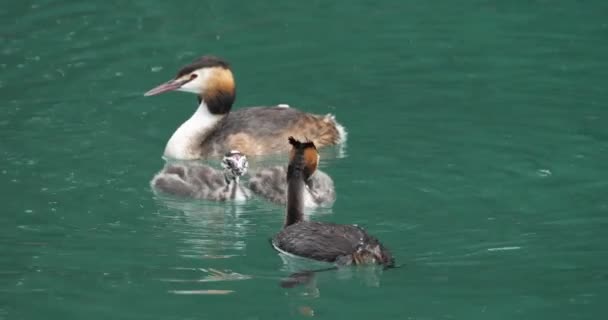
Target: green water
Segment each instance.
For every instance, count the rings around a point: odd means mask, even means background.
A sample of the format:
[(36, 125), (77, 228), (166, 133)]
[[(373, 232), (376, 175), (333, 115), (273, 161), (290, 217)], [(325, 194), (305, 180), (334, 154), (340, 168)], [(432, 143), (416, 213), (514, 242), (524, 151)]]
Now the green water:
[[(608, 294), (608, 106), (608, 6), (605, 1), (288, 1), (13, 1), (3, 0), (0, 12), (0, 191), (2, 202), (0, 220), (0, 319), (281, 319), (313, 316), (328, 319), (601, 319)], [(333, 208), (313, 214), (313, 219), (363, 225), (385, 243), (404, 267), (373, 276), (360, 269), (321, 274), (311, 286), (286, 291), (277, 282), (289, 272), (267, 241), (282, 224), (282, 208), (257, 200), (242, 206), (160, 198), (150, 191), (148, 181), (162, 166), (161, 152), (172, 131), (195, 110), (195, 97), (180, 92), (144, 99), (143, 92), (170, 78), (180, 66), (207, 52), (231, 60), (238, 82), (237, 108), (249, 105), (288, 103), (314, 113), (334, 113), (350, 132), (345, 158), (325, 157), (321, 166), (336, 180), (338, 199)], [(223, 295), (203, 294), (204, 290), (225, 290)], [(233, 275), (218, 280), (214, 270)]]

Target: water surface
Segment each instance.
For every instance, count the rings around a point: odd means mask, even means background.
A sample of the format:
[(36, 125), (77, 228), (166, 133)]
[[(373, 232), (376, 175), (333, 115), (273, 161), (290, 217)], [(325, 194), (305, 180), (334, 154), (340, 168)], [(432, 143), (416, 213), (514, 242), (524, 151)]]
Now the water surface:
[[(0, 319), (279, 319), (306, 317), (364, 319), (598, 319), (607, 312), (603, 302), (608, 294), (608, 217), (608, 118), (606, 82), (608, 75), (608, 5), (601, 1), (434, 1), (308, 1), (299, 3), (268, 1), (72, 1), (5, 2), (0, 11), (0, 187), (3, 213), (0, 218)], [(285, 103), (316, 113), (334, 113), (350, 132), (345, 157), (324, 156), (322, 166), (336, 181), (338, 199), (333, 208), (312, 215), (314, 219), (363, 225), (385, 243), (404, 267), (372, 276), (360, 269), (321, 274), (312, 286), (289, 290), (278, 287), (278, 280), (289, 272), (267, 241), (281, 227), (283, 208), (257, 200), (245, 205), (219, 204), (159, 197), (149, 189), (149, 180), (162, 166), (161, 152), (171, 132), (195, 110), (195, 97), (181, 93), (144, 98), (142, 93), (171, 77), (180, 66), (207, 52), (231, 60), (238, 82), (237, 106)]]

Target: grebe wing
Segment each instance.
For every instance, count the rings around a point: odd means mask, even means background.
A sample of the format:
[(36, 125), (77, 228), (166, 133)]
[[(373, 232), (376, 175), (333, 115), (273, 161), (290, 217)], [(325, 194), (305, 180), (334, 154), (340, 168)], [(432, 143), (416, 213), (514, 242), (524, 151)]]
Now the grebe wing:
[(250, 107), (232, 111), (219, 123), (217, 128), (211, 132), (203, 144), (203, 154), (221, 154), (226, 147), (239, 150), (247, 155), (258, 155), (281, 152), (289, 149), (289, 145), (286, 141), (287, 136), (293, 136), (299, 139), (313, 141), (317, 147), (321, 147), (340, 143), (342, 138), (342, 128), (331, 115), (317, 115), (304, 112), (294, 108), (276, 107)]
[(274, 237), (273, 241), (273, 245), (281, 250), (294, 255), (329, 262), (335, 262), (339, 257), (354, 254), (360, 245), (370, 242), (370, 238), (364, 230), (356, 226), (350, 225), (344, 225), (328, 223), (312, 222), (303, 221), (289, 226), (285, 228)]
[(260, 136), (276, 136), (276, 133), (293, 126), (301, 119), (308, 114), (293, 108), (269, 107), (249, 107), (232, 111), (226, 117), (227, 120), (222, 122), (221, 131), (234, 132), (243, 132), (253, 134)]

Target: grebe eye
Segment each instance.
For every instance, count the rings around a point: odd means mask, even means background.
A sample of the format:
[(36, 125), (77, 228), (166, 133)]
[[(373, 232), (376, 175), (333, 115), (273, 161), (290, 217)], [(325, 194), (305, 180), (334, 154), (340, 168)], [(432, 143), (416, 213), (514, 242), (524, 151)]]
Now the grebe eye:
[(199, 76), (196, 74), (191, 74), (190, 76), (190, 80), (193, 80)]

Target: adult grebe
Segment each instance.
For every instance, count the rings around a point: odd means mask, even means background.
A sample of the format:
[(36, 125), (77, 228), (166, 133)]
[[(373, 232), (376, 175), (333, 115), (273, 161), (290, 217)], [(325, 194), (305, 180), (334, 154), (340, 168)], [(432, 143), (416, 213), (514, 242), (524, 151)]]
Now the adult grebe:
[[(287, 169), (284, 165), (270, 168), (265, 168), (258, 171), (250, 178), (249, 187), (252, 192), (274, 203), (285, 205), (287, 201), (287, 179), (286, 181)], [(335, 202), (336, 196), (334, 187), (334, 183), (330, 176), (320, 170), (316, 170), (314, 174), (305, 182), (304, 193), (304, 207), (312, 208), (322, 206), (326, 207), (330, 206)]]
[(343, 265), (360, 264), (378, 264), (387, 267), (394, 267), (394, 260), (391, 254), (378, 240), (356, 225), (345, 225), (321, 222), (303, 221), (304, 192), (307, 181), (317, 168), (319, 155), (313, 142), (301, 142), (290, 136), (289, 142), (292, 146), (287, 173), (287, 203), (285, 223), (283, 229), (271, 239), (273, 247), (281, 252), (301, 257)]
[(344, 128), (336, 122), (334, 116), (329, 114), (324, 116), (307, 113), (282, 105), (271, 107), (252, 107), (230, 112), (236, 95), (234, 78), (228, 63), (220, 58), (212, 56), (204, 56), (179, 70), (175, 78), (148, 91), (145, 96), (155, 95), (174, 90), (194, 93), (198, 95), (199, 107), (193, 115), (177, 129), (167, 143), (164, 153), (167, 158), (182, 159), (197, 159), (220, 155), (227, 150), (238, 150), (249, 155), (264, 155), (288, 150), (289, 146), (284, 142), (288, 136), (305, 137), (315, 142), (318, 147), (338, 144), (345, 141), (346, 135)]
[(248, 163), (246, 156), (237, 151), (231, 151), (224, 155), (221, 163), (223, 168), (223, 173), (209, 166), (198, 163), (188, 163), (187, 165), (177, 164), (168, 164), (152, 179), (151, 184), (152, 188), (161, 192), (177, 196), (219, 201), (233, 200), (238, 201), (243, 201), (251, 198), (251, 191), (240, 184), (240, 177), (247, 173)]

